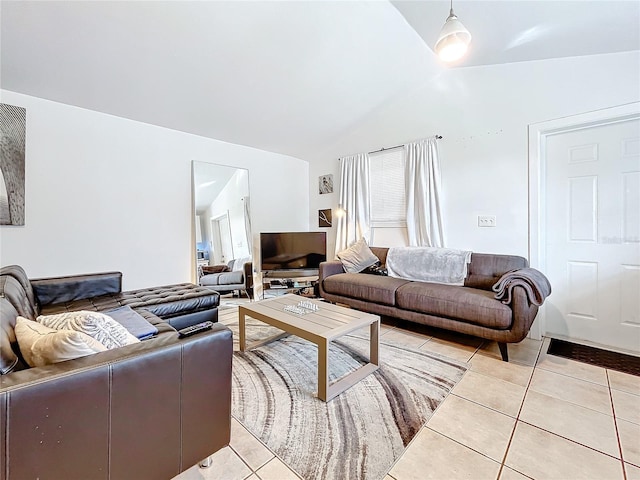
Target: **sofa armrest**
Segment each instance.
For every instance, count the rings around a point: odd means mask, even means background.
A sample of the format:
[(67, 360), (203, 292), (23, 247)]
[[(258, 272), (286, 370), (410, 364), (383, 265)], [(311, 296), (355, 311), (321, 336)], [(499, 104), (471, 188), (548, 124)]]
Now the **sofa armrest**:
[(511, 305), (513, 322), (510, 331), (510, 335), (509, 342), (518, 342), (524, 339), (527, 335), (536, 317), (538, 310), (538, 306), (530, 302), (525, 289), (521, 286), (517, 286), (513, 288)]
[(342, 263), (338, 260), (329, 261), (321, 262), (319, 266), (319, 272), (318, 285), (319, 293), (321, 297), (325, 298), (325, 292), (323, 286), (323, 281), (330, 276), (342, 273), (345, 273)]
[(105, 272), (100, 273), (36, 279), (31, 279), (30, 281), (35, 293), (37, 300), (41, 306), (91, 298), (107, 294), (116, 294), (121, 292), (122, 286), (122, 272)]
[(342, 264), (339, 260), (333, 260), (331, 261), (321, 262), (319, 266), (319, 281), (321, 282), (326, 278), (332, 275), (343, 273), (346, 273)]
[(253, 287), (253, 269), (252, 262), (247, 262), (243, 265), (245, 284), (245, 288), (248, 289)]
[(112, 479), (127, 478), (146, 479), (171, 478), (229, 443), (230, 430), (232, 335), (227, 327), (216, 324), (212, 330), (184, 339), (170, 334), (125, 347), (57, 364), (20, 371), (1, 377), (0, 400), (3, 415), (11, 429), (2, 429), (1, 444), (6, 446), (4, 472), (10, 472), (10, 478), (99, 478)]

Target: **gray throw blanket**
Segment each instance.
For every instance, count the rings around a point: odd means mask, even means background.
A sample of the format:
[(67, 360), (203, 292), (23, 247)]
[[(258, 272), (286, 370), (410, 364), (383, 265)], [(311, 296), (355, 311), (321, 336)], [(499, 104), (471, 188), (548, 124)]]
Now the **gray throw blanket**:
[(389, 276), (405, 279), (454, 285), (463, 285), (467, 274), (467, 267), (471, 260), (471, 251), (466, 251), (433, 247), (390, 247), (386, 259), (386, 266)]
[(551, 293), (551, 286), (545, 275), (541, 272), (533, 268), (524, 268), (511, 271), (504, 274), (492, 287), (493, 291), (496, 292), (495, 298), (505, 304), (511, 303), (512, 299), (512, 289), (517, 286), (522, 286), (525, 290), (530, 303), (540, 306)]

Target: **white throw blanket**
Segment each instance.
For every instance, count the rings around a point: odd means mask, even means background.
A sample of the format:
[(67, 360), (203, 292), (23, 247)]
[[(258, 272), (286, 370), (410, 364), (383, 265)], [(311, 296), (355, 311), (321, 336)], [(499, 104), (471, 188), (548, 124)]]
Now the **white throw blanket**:
[(472, 251), (466, 251), (433, 247), (390, 247), (386, 259), (386, 266), (389, 276), (405, 279), (454, 285), (463, 285), (467, 274), (467, 267), (471, 260)]

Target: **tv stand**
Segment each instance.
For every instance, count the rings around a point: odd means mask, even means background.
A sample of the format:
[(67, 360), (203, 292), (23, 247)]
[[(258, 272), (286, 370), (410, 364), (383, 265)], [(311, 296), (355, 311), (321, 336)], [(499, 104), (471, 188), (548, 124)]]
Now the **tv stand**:
[(279, 279), (291, 279), (295, 278), (318, 277), (319, 273), (318, 268), (314, 269), (304, 269), (286, 270), (282, 270), (262, 271), (262, 277), (264, 281), (270, 278)]
[(315, 275), (301, 275), (300, 272), (289, 272), (288, 276), (277, 275), (275, 278), (270, 275), (263, 277), (263, 298), (281, 295), (288, 293), (292, 293), (304, 296), (315, 297), (315, 286), (318, 279), (317, 270)]

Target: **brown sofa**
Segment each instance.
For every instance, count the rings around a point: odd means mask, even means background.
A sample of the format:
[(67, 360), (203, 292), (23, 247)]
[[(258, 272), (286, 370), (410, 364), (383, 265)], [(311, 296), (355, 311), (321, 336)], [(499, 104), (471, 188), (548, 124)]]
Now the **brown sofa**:
[[(319, 294), (325, 299), (332, 302), (345, 304), (363, 311), (472, 335), (498, 342), (503, 360), (508, 361), (507, 343), (519, 342), (526, 337), (538, 311), (538, 306), (530, 300), (524, 287), (516, 286), (510, 291), (511, 301), (508, 305), (496, 299), (492, 288), (505, 273), (528, 267), (526, 258), (517, 256), (473, 253), (464, 286), (457, 286), (405, 280), (397, 278), (361, 273), (346, 273), (340, 260), (320, 263), (319, 278)], [(372, 252), (385, 264), (388, 248), (371, 247)]]
[[(206, 458), (230, 442), (232, 335), (228, 328), (216, 323), (211, 330), (181, 340), (171, 322), (180, 326), (217, 318), (218, 294), (207, 289), (187, 284), (124, 292), (120, 292), (121, 274), (116, 272), (29, 281), (21, 267), (11, 266), (0, 270), (0, 338), (1, 342), (0, 377), (0, 480), (27, 479), (169, 479)], [(105, 310), (127, 304), (158, 329), (157, 336), (138, 343), (75, 359), (40, 367), (27, 368), (13, 331), (18, 314), (33, 320), (38, 314), (80, 309)]]

